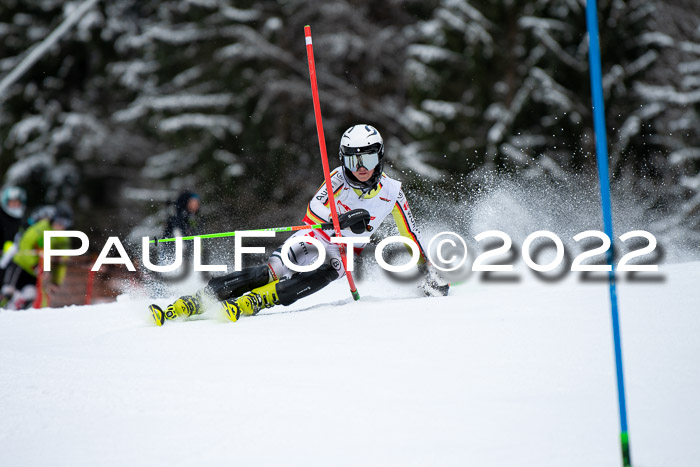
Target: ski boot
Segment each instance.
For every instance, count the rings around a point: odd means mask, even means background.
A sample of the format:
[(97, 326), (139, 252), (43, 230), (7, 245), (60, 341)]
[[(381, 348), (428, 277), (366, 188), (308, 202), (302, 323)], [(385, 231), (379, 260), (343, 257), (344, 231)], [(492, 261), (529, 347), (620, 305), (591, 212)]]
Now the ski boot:
[(179, 317), (190, 317), (194, 315), (203, 313), (203, 308), (201, 304), (201, 291), (192, 296), (183, 296), (170, 305), (164, 310), (154, 304), (149, 306), (153, 319), (158, 326), (162, 326), (166, 320), (174, 320)]
[(256, 289), (236, 299), (230, 299), (222, 302), (223, 308), (230, 320), (235, 322), (240, 318), (241, 314), (249, 316), (255, 315), (261, 310), (265, 308), (269, 308), (280, 303), (276, 288), (279, 281), (274, 281)]
[(189, 295), (181, 297), (166, 309), (166, 319), (174, 319), (177, 317), (190, 317), (193, 315), (204, 313), (201, 304), (201, 298), (199, 292), (193, 296)]

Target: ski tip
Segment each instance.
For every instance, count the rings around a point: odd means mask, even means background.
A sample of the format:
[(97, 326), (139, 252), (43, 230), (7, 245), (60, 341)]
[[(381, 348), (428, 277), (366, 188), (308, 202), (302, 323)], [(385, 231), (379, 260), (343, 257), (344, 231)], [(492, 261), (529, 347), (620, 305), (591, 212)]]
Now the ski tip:
[(158, 305), (153, 304), (149, 306), (149, 310), (153, 319), (153, 320), (157, 326), (162, 326), (164, 323), (165, 319), (165, 315), (162, 310)]

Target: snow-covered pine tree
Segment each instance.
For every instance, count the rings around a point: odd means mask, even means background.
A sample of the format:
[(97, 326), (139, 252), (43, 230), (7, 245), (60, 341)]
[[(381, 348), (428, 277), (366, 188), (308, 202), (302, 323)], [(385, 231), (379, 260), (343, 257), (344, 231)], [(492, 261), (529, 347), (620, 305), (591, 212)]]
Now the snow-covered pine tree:
[[(636, 176), (637, 186), (644, 190), (660, 212), (665, 214), (657, 224), (659, 229), (666, 231), (677, 231), (677, 241), (695, 250), (700, 241), (700, 13), (695, 2), (687, 0), (673, 0), (655, 3), (649, 20), (653, 30), (635, 39), (646, 46), (658, 50), (657, 62), (642, 79), (635, 82), (633, 88), (640, 101), (640, 108), (635, 114), (640, 116), (635, 126), (636, 133), (630, 150), (647, 154), (641, 176)], [(650, 171), (654, 176), (648, 177)]]
[[(74, 27), (51, 43), (49, 50), (7, 89), (0, 106), (0, 172), (5, 183), (20, 184), (28, 190), (30, 206), (65, 201), (79, 205), (78, 215), (102, 203), (109, 204), (108, 192), (124, 180), (134, 176), (130, 166), (144, 149), (143, 142), (130, 137), (109, 123), (110, 103), (120, 98), (108, 86), (104, 68), (113, 57), (113, 39), (124, 32), (124, 23), (113, 21), (110, 15), (111, 6), (99, 2), (82, 16)], [(66, 19), (76, 14), (78, 4), (73, 2), (28, 0), (3, 2), (0, 9), (0, 75), (5, 77)]]
[[(386, 2), (274, 0), (227, 2), (211, 0), (101, 2), (12, 87), (0, 110), (1, 171), (5, 180), (37, 187), (32, 200), (44, 202), (78, 196), (83, 210), (117, 208), (119, 202), (144, 200), (143, 209), (187, 186), (204, 193), (215, 216), (224, 219), (243, 215), (252, 225), (297, 219), (294, 212), (285, 220), (251, 207), (278, 206), (282, 200), (300, 204), (309, 196), (309, 178), (321, 179), (302, 30), (305, 24), (312, 24), (327, 144), (331, 157), (344, 127), (361, 120), (382, 128), (392, 163), (387, 167), (435, 179), (447, 172), (467, 174), (485, 166), (532, 177), (563, 179), (578, 171), (594, 170), (584, 0), (445, 0)], [(600, 24), (610, 147), (615, 179), (628, 181), (655, 206), (677, 214), (675, 223), (697, 228), (698, 192), (698, 19), (694, 0), (599, 0)], [(76, 3), (28, 0), (4, 2), (0, 7), (0, 76), (5, 76), (30, 49), (76, 9)], [(131, 210), (118, 224), (129, 225), (142, 214)]]
[[(410, 46), (406, 68), (411, 84), (412, 118), (405, 121), (435, 166), (466, 172), (482, 167), (515, 170), (526, 176), (538, 176), (544, 172), (555, 178), (564, 177), (566, 172), (592, 166), (592, 123), (588, 74), (585, 2), (577, 0), (521, 1), (442, 0), (429, 19), (415, 26), (417, 43)], [(632, 39), (649, 30), (647, 1), (599, 1), (603, 23), (601, 29), (609, 122), (610, 127), (619, 128), (627, 119), (638, 101), (631, 85), (655, 60), (654, 52)], [(613, 145), (622, 146), (613, 135)]]
[[(168, 188), (195, 186), (217, 195), (218, 208), (230, 218), (245, 215), (247, 222), (278, 222), (297, 219), (299, 213), (290, 213), (291, 219), (268, 218), (261, 206), (306, 199), (314, 188), (308, 180), (322, 180), (303, 34), (304, 24), (311, 24), (315, 42), (322, 111), (329, 152), (332, 159), (343, 130), (352, 123), (366, 121), (380, 126), (389, 138), (399, 139), (402, 130), (395, 120), (403, 108), (401, 86), (401, 51), (406, 47), (401, 27), (412, 19), (401, 4), (374, 4), (335, 0), (318, 4), (298, 0), (278, 1), (237, 2), (235, 8), (224, 2), (201, 1), (141, 1), (134, 19), (138, 29), (135, 34), (126, 34), (116, 41), (119, 61), (108, 66), (113, 80), (130, 94), (130, 99), (113, 117), (114, 122), (150, 139), (163, 142), (164, 150), (150, 158), (142, 174)], [(230, 196), (235, 206), (220, 201)]]

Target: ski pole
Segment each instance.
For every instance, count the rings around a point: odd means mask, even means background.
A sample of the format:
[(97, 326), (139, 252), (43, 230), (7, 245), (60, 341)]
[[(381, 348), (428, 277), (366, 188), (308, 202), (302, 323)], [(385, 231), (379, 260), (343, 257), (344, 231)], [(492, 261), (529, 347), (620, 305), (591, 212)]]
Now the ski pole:
[[(318, 229), (329, 230), (334, 228), (333, 223), (329, 222), (327, 223), (309, 225), (302, 225), (282, 227), (278, 227), (255, 229), (250, 229), (245, 231), (272, 231), (276, 232), (295, 231), (309, 229)], [(235, 236), (236, 232), (227, 232), (210, 234), (206, 234), (182, 237), (182, 240), (191, 240), (195, 238), (211, 238), (230, 237)], [(176, 238), (171, 238), (159, 239), (155, 239), (148, 242), (151, 243), (175, 242)]]
[[(322, 159), (326, 187), (328, 195), (334, 229), (337, 237), (342, 237), (341, 233), (332, 185), (323, 129), (315, 66), (310, 26), (306, 25), (304, 28), (309, 69), (317, 131)], [(350, 288), (354, 300), (359, 300), (360, 296), (355, 285), (351, 272), (347, 268), (346, 249), (344, 244), (339, 245), (342, 262)]]
[(618, 403), (620, 423), (620, 442), (623, 467), (631, 467), (631, 457), (627, 417), (622, 351), (615, 272), (613, 261), (613, 224), (610, 191), (607, 142), (603, 92), (597, 8), (597, 0), (588, 0), (586, 6), (586, 17), (589, 36), (589, 62), (592, 98), (593, 104), (594, 130), (596, 146), (596, 157), (598, 169), (604, 230), (611, 242), (610, 247), (607, 251), (607, 261), (611, 268), (609, 272), (609, 289), (617, 385), (618, 393)]

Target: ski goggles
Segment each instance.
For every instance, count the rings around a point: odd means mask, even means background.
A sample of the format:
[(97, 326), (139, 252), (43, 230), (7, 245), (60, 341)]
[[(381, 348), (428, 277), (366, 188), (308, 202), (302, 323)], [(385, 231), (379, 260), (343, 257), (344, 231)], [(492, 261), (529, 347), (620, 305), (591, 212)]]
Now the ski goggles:
[(346, 155), (343, 156), (343, 160), (344, 166), (348, 169), (353, 172), (359, 171), (363, 167), (368, 170), (372, 170), (378, 165), (379, 161), (379, 153), (370, 153), (368, 154)]
[(351, 151), (358, 151), (358, 148), (344, 148), (341, 154), (344, 166), (354, 173), (363, 167), (369, 170), (374, 169), (379, 163), (380, 155), (378, 149), (373, 145), (360, 149), (356, 154)]

